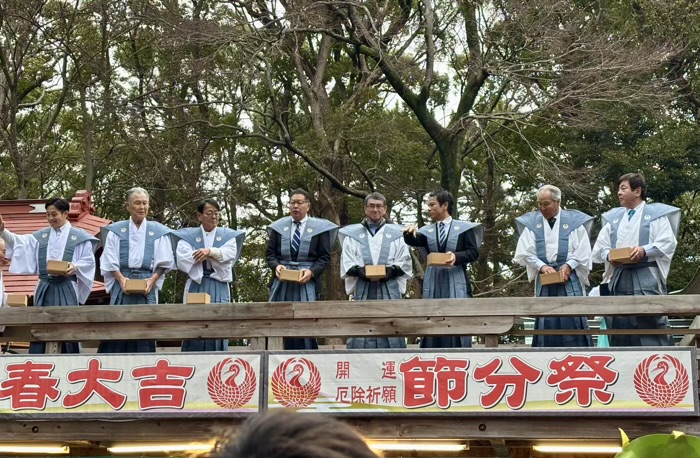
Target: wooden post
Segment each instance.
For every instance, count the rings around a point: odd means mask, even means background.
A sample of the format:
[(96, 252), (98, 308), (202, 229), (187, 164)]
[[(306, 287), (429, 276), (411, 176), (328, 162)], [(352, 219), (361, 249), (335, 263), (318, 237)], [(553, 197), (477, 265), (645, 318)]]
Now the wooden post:
[(499, 336), (497, 335), (486, 335), (485, 338), (485, 347), (488, 348), (497, 348), (499, 343)]
[(51, 342), (46, 342), (46, 348), (45, 353), (48, 354), (60, 354), (61, 352), (61, 344), (62, 343), (53, 341)]

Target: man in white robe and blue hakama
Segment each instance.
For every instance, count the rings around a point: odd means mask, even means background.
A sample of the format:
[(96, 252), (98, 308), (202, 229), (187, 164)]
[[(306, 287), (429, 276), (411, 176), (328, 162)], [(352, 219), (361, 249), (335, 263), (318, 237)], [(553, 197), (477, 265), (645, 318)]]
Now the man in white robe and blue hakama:
[[(273, 222), (267, 229), (269, 239), (266, 254), (266, 263), (274, 273), (270, 287), (270, 302), (298, 301), (303, 302), (320, 300), (322, 289), (321, 276), (330, 263), (331, 251), (337, 236), (338, 226), (327, 220), (307, 216), (311, 206), (309, 193), (298, 188), (290, 193), (290, 215)], [(316, 338), (288, 338), (284, 337), (284, 350), (318, 349)], [(302, 272), (300, 282), (286, 281), (280, 280), (280, 272), (286, 269), (300, 270)]]
[[(609, 288), (611, 296), (667, 295), (666, 282), (677, 243), (676, 237), (680, 222), (680, 209), (665, 204), (645, 202), (647, 189), (644, 177), (638, 173), (628, 173), (619, 178), (617, 195), (622, 207), (615, 208), (602, 215), (602, 227), (593, 249), (593, 261), (597, 263), (605, 263), (605, 277), (610, 277)], [(668, 317), (664, 316), (614, 316), (605, 318), (608, 329), (669, 329)], [(668, 346), (675, 345), (670, 335), (610, 335), (610, 346)], [(628, 247), (632, 249), (629, 264), (611, 263), (608, 257), (612, 248)]]
[[(404, 229), (404, 241), (408, 245), (425, 249), (429, 253), (447, 253), (451, 255), (445, 265), (429, 265), (426, 269), (423, 282), (423, 299), (452, 298), (472, 298), (472, 290), (466, 267), (479, 258), (479, 251), (483, 238), (483, 229), (481, 225), (467, 221), (453, 220), (454, 197), (447, 190), (439, 189), (429, 194), (428, 213), (434, 223), (419, 229), (414, 225)], [(472, 344), (472, 336), (438, 336), (421, 338), (420, 348), (470, 348)]]
[[(368, 195), (364, 200), (365, 218), (360, 224), (349, 225), (339, 230), (342, 252), (340, 271), (341, 277), (345, 281), (346, 291), (355, 300), (384, 300), (401, 299), (406, 290), (406, 284), (412, 275), (412, 259), (408, 248), (403, 239), (401, 225), (385, 224), (386, 199), (382, 194), (374, 192)], [(406, 341), (404, 337), (354, 337), (347, 340), (347, 349), (382, 348), (406, 348)], [(365, 267), (370, 265), (383, 265), (386, 270), (386, 278), (373, 281), (366, 277)]]
[[(535, 297), (585, 296), (586, 287), (589, 283), (588, 278), (592, 265), (589, 235), (594, 217), (578, 211), (561, 209), (561, 189), (551, 185), (544, 185), (537, 192), (537, 203), (540, 211), (533, 211), (516, 218), (516, 226), (520, 235), (513, 261), (526, 267), (529, 281), (535, 281)], [(590, 335), (534, 335), (532, 343), (532, 347), (592, 347), (592, 339)], [(586, 317), (537, 317), (534, 329), (566, 329), (577, 330), (589, 328)], [(565, 282), (560, 284), (541, 285), (539, 275), (560, 271)]]
[[(158, 291), (162, 288), (166, 272), (176, 268), (170, 236), (171, 229), (157, 222), (146, 219), (149, 211), (149, 194), (145, 189), (136, 187), (127, 191), (126, 207), (130, 215), (130, 219), (117, 222), (102, 228), (101, 235), (104, 245), (103, 253), (100, 259), (101, 271), (104, 278), (106, 291), (110, 294), (110, 305), (158, 304)], [(155, 352), (155, 340), (133, 340), (129, 341), (102, 341), (98, 349), (98, 353), (132, 353)], [(146, 279), (146, 294), (126, 294), (124, 290), (128, 279)]]
[[(234, 280), (232, 270), (241, 253), (245, 237), (245, 232), (218, 226), (220, 218), (220, 206), (214, 199), (204, 199), (197, 206), (197, 218), (200, 223), (199, 227), (179, 229), (171, 234), (176, 245), (176, 258), (178, 269), (187, 274), (188, 278), (185, 287), (183, 300), (184, 304), (188, 293), (209, 293), (211, 303), (231, 303), (230, 282)], [(181, 351), (185, 352), (202, 351), (228, 351), (228, 339), (218, 340), (183, 340)]]
[[(66, 199), (49, 199), (45, 206), (47, 219), (50, 226), (30, 234), (16, 235), (5, 228), (4, 222), (0, 216), (0, 235), (11, 252), (10, 273), (27, 275), (38, 274), (39, 280), (34, 295), (34, 306), (77, 306), (86, 302), (91, 292), (95, 274), (95, 261), (94, 252), (97, 246), (98, 240), (83, 230), (72, 226), (68, 220), (70, 204)], [(70, 263), (66, 275), (50, 275), (47, 270), (47, 264), (49, 260), (64, 261)], [(80, 353), (80, 347), (78, 342), (62, 342), (61, 353)], [(30, 342), (29, 354), (41, 354), (46, 352), (46, 342)]]

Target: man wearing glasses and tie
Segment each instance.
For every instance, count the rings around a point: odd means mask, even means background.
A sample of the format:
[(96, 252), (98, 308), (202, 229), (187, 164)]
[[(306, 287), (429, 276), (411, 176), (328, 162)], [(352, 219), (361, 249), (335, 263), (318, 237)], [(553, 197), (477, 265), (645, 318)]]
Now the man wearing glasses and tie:
[[(617, 196), (622, 207), (615, 208), (602, 215), (602, 228), (593, 249), (593, 262), (605, 263), (605, 277), (610, 277), (609, 287), (611, 295), (618, 296), (645, 295), (667, 295), (666, 281), (677, 243), (676, 237), (680, 221), (680, 209), (660, 203), (645, 203), (647, 188), (643, 175), (636, 173), (628, 173), (619, 178)], [(667, 316), (629, 316), (619, 317), (613, 316), (605, 319), (608, 329), (664, 329), (669, 327)], [(610, 346), (640, 346), (673, 345), (673, 340), (667, 335), (610, 335)], [(610, 256), (612, 248), (629, 248), (629, 258), (624, 263), (611, 261)]]
[[(536, 192), (538, 210), (526, 213), (515, 220), (519, 235), (518, 243), (513, 261), (526, 267), (529, 281), (535, 281), (535, 297), (585, 296), (589, 273), (591, 269), (591, 247), (589, 237), (593, 217), (579, 211), (561, 209), (561, 189), (551, 185), (544, 185)], [(534, 335), (532, 343), (532, 347), (592, 347), (591, 335)], [(587, 317), (539, 317), (535, 323), (535, 329), (588, 329)], [(560, 272), (561, 283), (543, 285), (539, 274), (548, 274)]]
[[(404, 240), (407, 245), (424, 248), (429, 253), (446, 253), (450, 255), (447, 261), (442, 265), (427, 265), (423, 283), (423, 298), (467, 298), (473, 296), (466, 265), (477, 260), (479, 255), (479, 248), (483, 239), (483, 229), (481, 225), (466, 221), (453, 220), (454, 197), (445, 189), (439, 189), (429, 194), (428, 213), (434, 224), (417, 229), (415, 224), (404, 229)], [(439, 336), (421, 338), (420, 348), (442, 348), (471, 347), (471, 336)]]
[[(309, 193), (301, 189), (296, 189), (290, 193), (290, 215), (273, 222), (267, 229), (269, 239), (266, 254), (266, 262), (269, 268), (273, 270), (275, 275), (271, 281), (269, 302), (288, 301), (318, 301), (321, 293), (321, 275), (330, 263), (331, 251), (337, 235), (338, 226), (327, 220), (308, 216), (311, 206)], [(316, 338), (284, 338), (284, 346), (285, 350), (298, 349), (318, 349)], [(281, 272), (288, 269), (300, 271), (297, 281), (281, 279)]]

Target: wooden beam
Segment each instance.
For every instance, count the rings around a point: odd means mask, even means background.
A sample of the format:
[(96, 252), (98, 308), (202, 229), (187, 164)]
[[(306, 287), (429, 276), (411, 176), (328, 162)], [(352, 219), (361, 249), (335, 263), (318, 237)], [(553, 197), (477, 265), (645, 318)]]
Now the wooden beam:
[[(497, 417), (421, 416), (384, 415), (376, 417), (337, 417), (359, 430), (366, 437), (372, 439), (424, 439), (513, 440), (564, 439), (595, 440), (620, 440), (618, 428), (622, 428), (631, 438), (659, 432), (678, 430), (690, 435), (700, 435), (700, 418), (657, 418), (575, 417), (571, 415), (564, 417)], [(222, 437), (236, 429), (244, 421), (245, 416), (229, 418), (156, 419), (145, 419), (130, 421), (113, 421), (91, 419), (87, 421), (65, 420), (36, 421), (28, 420), (0, 420), (0, 428), (3, 432), (3, 442), (108, 441), (194, 441)]]
[[(681, 340), (679, 346), (694, 346), (696, 342), (697, 334), (686, 334)], [(700, 314), (694, 318), (688, 329), (700, 329)]]
[(150, 338), (157, 339), (198, 339), (266, 337), (359, 336), (411, 336), (465, 334), (469, 335), (500, 334), (507, 333), (513, 326), (513, 317), (442, 317), (432, 318), (420, 317), (410, 318), (354, 319), (307, 319), (285, 320), (260, 320), (173, 322), (88, 323), (36, 324), (32, 326), (31, 334), (34, 339), (42, 341), (95, 340), (122, 340)]

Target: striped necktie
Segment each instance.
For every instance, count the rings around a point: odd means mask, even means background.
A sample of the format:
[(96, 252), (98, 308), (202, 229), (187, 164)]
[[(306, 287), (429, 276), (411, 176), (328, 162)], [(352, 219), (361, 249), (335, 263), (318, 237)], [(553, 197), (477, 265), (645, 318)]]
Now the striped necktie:
[(447, 234), (446, 225), (444, 222), (440, 222), (439, 225), (439, 235), (438, 233), (440, 247), (444, 247), (446, 242)]
[(292, 240), (291, 247), (293, 252), (296, 253), (298, 252), (300, 246), (301, 236), (301, 222), (294, 221), (295, 229)]

